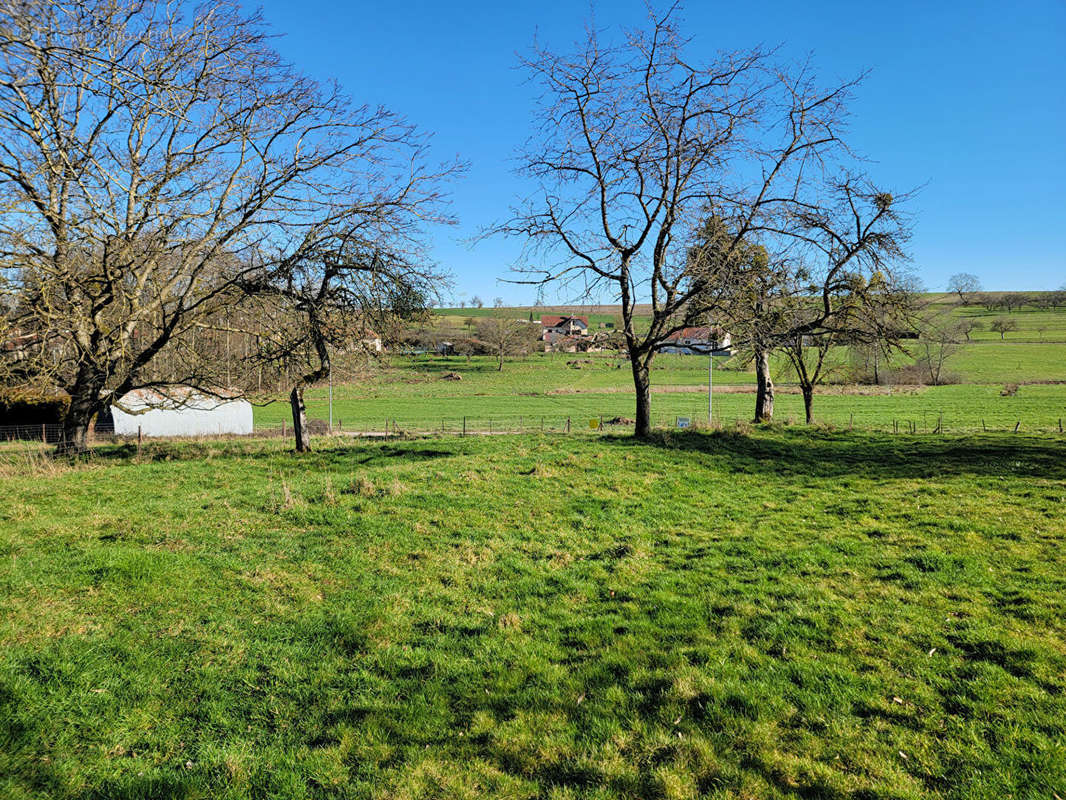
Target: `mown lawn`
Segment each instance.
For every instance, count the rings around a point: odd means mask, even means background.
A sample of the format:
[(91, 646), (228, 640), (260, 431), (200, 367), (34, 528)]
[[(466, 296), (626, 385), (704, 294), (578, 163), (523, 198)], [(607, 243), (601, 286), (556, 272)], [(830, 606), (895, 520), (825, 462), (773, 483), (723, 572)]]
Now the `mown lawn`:
[(911, 437), (780, 430), (662, 436), (653, 443), (586, 436), (483, 437), (347, 444), (322, 440), (320, 452), (297, 458), (280, 442), (224, 442), (102, 449), (85, 465), (60, 466), (8, 446), (0, 458), (0, 798), (775, 798), (1049, 798), (1066, 796), (1066, 451), (1062, 440), (1019, 436)]

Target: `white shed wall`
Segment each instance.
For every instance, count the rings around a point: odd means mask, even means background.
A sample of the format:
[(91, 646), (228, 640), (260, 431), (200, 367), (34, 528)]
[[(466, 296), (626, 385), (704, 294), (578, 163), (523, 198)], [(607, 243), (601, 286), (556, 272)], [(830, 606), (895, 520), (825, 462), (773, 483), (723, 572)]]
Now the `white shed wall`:
[[(193, 436), (227, 434), (249, 434), (253, 433), (252, 406), (247, 400), (233, 400), (221, 401), (211, 398), (198, 398), (187, 405), (177, 408), (149, 408), (139, 413), (130, 413), (112, 405), (115, 435), (137, 435), (139, 427), (143, 436), (156, 437)], [(146, 407), (142, 402), (122, 403), (133, 411)]]

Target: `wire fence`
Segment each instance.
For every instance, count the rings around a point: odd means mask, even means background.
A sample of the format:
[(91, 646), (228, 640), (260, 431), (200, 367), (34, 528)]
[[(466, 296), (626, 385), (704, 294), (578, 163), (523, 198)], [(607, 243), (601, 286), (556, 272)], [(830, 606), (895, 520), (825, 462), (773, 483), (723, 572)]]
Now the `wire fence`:
[(62, 424), (24, 424), (22, 425), (0, 425), (0, 441), (39, 441), (49, 443), (58, 443), (63, 437)]
[[(331, 427), (323, 420), (310, 420), (309, 427), (313, 436), (386, 439), (432, 436), (478, 436), (512, 434), (598, 435), (631, 432), (634, 426), (633, 419), (613, 414), (584, 414), (564, 415), (492, 415), (444, 416), (437, 418), (387, 417), (354, 421), (338, 421)], [(827, 428), (910, 435), (987, 432), (1064, 435), (1065, 418), (1020, 418), (1008, 420), (1000, 417), (990, 420), (926, 412), (917, 416), (873, 420), (853, 414), (817, 420), (815, 424)], [(705, 415), (653, 414), (652, 426), (661, 429), (696, 429), (745, 428), (751, 425), (751, 417), (717, 416), (709, 422)], [(31, 424), (27, 425), (0, 425), (0, 441), (35, 441), (50, 444), (60, 443), (64, 435), (60, 424)], [(291, 421), (255, 425), (251, 437), (290, 437), (294, 434)], [(95, 442), (137, 440), (137, 436), (118, 436), (109, 431), (91, 431), (90, 439)], [(171, 438), (209, 439), (230, 438), (235, 434), (221, 434)], [(777, 421), (786, 425), (797, 424), (791, 417), (778, 417)], [(153, 438), (147, 432), (143, 438)]]
[[(376, 438), (398, 438), (416, 436), (459, 436), (542, 433), (547, 434), (605, 434), (630, 432), (635, 425), (632, 418), (612, 414), (443, 416), (438, 418), (384, 417), (379, 420), (338, 421), (331, 429), (325, 421), (312, 420), (311, 431), (313, 435), (325, 435)], [(988, 432), (1002, 432), (1036, 434), (1064, 434), (1065, 418), (1043, 418), (1021, 417), (1016, 419), (965, 417), (926, 412), (916, 416), (888, 418), (874, 420), (853, 414), (817, 418), (814, 425), (825, 428), (911, 435)], [(750, 417), (717, 415), (709, 421), (706, 414), (679, 415), (672, 413), (652, 415), (651, 426), (661, 429), (701, 429), (744, 428), (753, 424)], [(254, 434), (262, 436), (291, 436), (293, 432), (291, 422), (256, 425)], [(788, 416), (775, 417), (778, 423), (788, 425), (803, 424)]]

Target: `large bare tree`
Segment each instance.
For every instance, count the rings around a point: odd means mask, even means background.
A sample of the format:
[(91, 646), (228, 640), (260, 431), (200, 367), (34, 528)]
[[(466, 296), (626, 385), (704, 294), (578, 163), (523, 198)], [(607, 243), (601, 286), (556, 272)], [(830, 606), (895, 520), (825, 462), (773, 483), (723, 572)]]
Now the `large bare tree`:
[(125, 393), (140, 387), (189, 384), (209, 393), (226, 387), (210, 360), (184, 357), (199, 330), (224, 318), (249, 270), (261, 271), (268, 251), (278, 263), (298, 261), (324, 230), (339, 231), (358, 226), (376, 186), (390, 182), (393, 149), (406, 147), (412, 128), (385, 109), (353, 106), (337, 88), (315, 84), (278, 58), (258, 14), (245, 14), (234, 0), (213, 0), (200, 6), (151, 0), (4, 0), (0, 6), (0, 244), (17, 300), (12, 326), (40, 337), (39, 368), (72, 397), (60, 449), (82, 449), (92, 416)]
[[(663, 16), (651, 15), (645, 29), (630, 32), (618, 43), (607, 43), (591, 30), (582, 49), (570, 55), (537, 49), (524, 65), (543, 90), (536, 112), (535, 131), (522, 158), (524, 171), (539, 187), (493, 231), (528, 238), (529, 262), (549, 265), (527, 270), (526, 281), (539, 284), (558, 283), (584, 295), (609, 296), (618, 301), (636, 395), (636, 436), (650, 431), (650, 368), (656, 351), (679, 329), (716, 313), (723, 295), (733, 295), (730, 276), (740, 252), (755, 238), (781, 238), (799, 216), (820, 211), (824, 198), (823, 180), (832, 161), (850, 158), (841, 136), (848, 98), (856, 82), (821, 87), (806, 65), (781, 67), (772, 53), (763, 50), (723, 51), (705, 63), (690, 57), (673, 9)], [(730, 239), (725, 243), (714, 275), (694, 276), (689, 257), (695, 231), (709, 214), (729, 219)], [(649, 308), (646, 324), (638, 319), (638, 303)]]

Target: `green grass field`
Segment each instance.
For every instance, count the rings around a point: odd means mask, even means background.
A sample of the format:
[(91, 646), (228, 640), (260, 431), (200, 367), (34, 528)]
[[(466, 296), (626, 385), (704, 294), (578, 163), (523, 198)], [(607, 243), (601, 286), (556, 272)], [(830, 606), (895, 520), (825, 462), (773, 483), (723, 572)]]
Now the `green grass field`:
[[(491, 357), (394, 356), (359, 380), (343, 382), (334, 388), (334, 420), (350, 431), (373, 432), (388, 428), (413, 432), (460, 432), (466, 417), (468, 430), (565, 430), (567, 423), (586, 430), (591, 419), (635, 416), (631, 373), (623, 356), (600, 354), (537, 353), (529, 357), (509, 359), (500, 373)], [(949, 432), (1019, 429), (1032, 432), (1058, 432), (1061, 419), (1066, 425), (1066, 308), (1039, 310), (1029, 307), (1009, 313), (956, 305), (952, 296), (930, 296), (946, 312), (981, 324), (945, 365), (945, 374), (953, 377), (952, 385), (932, 387), (857, 387), (845, 391), (836, 386), (820, 387), (814, 410), (817, 422), (839, 427), (858, 426), (875, 430), (934, 430), (941, 420)], [(678, 417), (707, 421), (707, 361), (697, 356), (658, 355), (653, 364), (653, 423), (670, 428)], [(714, 422), (727, 425), (752, 418), (754, 375), (749, 365), (735, 359), (717, 359), (714, 381), (719, 390), (714, 402)], [(553, 308), (439, 309), (432, 326), (466, 336), (473, 329), (465, 323), (489, 314), (539, 318), (542, 313), (565, 313), (589, 315), (594, 330), (604, 321), (618, 323), (617, 312), (610, 306), (565, 306)], [(787, 421), (803, 421), (804, 413), (790, 365), (779, 356), (772, 367), (778, 387), (777, 418)], [(278, 427), (289, 420), (288, 403), (280, 402), (256, 409), (256, 425)], [(328, 391), (323, 385), (308, 392), (309, 412), (313, 418), (328, 419)], [(1006, 316), (1018, 325), (1003, 341), (990, 327), (993, 319)], [(913, 360), (905, 354), (896, 354), (888, 367), (904, 366)], [(461, 374), (462, 381), (442, 381), (444, 373)], [(837, 354), (837, 362), (846, 363), (846, 354)], [(1016, 392), (1004, 388), (1020, 383)]]
[[(508, 361), (500, 373), (493, 358), (402, 357), (394, 359), (391, 367), (371, 373), (364, 380), (334, 386), (334, 421), (348, 431), (382, 431), (387, 422), (409, 432), (460, 431), (465, 416), (469, 429), (486, 430), (560, 430), (570, 417), (572, 426), (587, 428), (589, 419), (634, 416), (632, 378), (624, 359), (555, 353)], [(853, 425), (887, 431), (913, 423), (919, 431), (931, 431), (942, 417), (947, 431), (1005, 430), (1021, 423), (1022, 431), (1057, 432), (1060, 418), (1066, 424), (1066, 383), (1021, 385), (1014, 394), (1002, 395), (1006, 381), (931, 387), (824, 387), (814, 402), (816, 420), (840, 427)], [(707, 421), (707, 360), (701, 357), (663, 355), (654, 361), (652, 411), (656, 425), (671, 427), (678, 416)], [(753, 373), (715, 367), (714, 382), (718, 390), (713, 401), (715, 422), (728, 425), (753, 417)], [(779, 367), (777, 419), (803, 422), (802, 397), (787, 383), (788, 373)], [(994, 366), (999, 371), (1038, 370), (1038, 363), (1048, 364), (1047, 373), (1066, 375), (1066, 359), (1034, 354), (1028, 367), (1018, 363)], [(291, 419), (287, 402), (278, 402), (255, 409), (257, 426), (279, 426)], [(320, 420), (328, 417), (328, 388), (318, 387), (307, 392), (309, 415)], [(1001, 346), (979, 344), (974, 349), (986, 348), (1002, 360)], [(1055, 349), (1066, 355), (1065, 345), (1010, 346)], [(447, 381), (441, 376), (452, 371), (462, 376), (462, 381)], [(584, 362), (579, 370), (566, 366), (575, 359)]]
[(7, 798), (796, 798), (1050, 798), (1066, 796), (1066, 450), (1059, 439), (1008, 435), (917, 437), (779, 429), (751, 434), (665, 434), (646, 444), (627, 437), (527, 436), (355, 443), (316, 439), (317, 452), (297, 458), (283, 441), (215, 442), (101, 448), (86, 464), (56, 464), (19, 445), (0, 451), (0, 796)]

